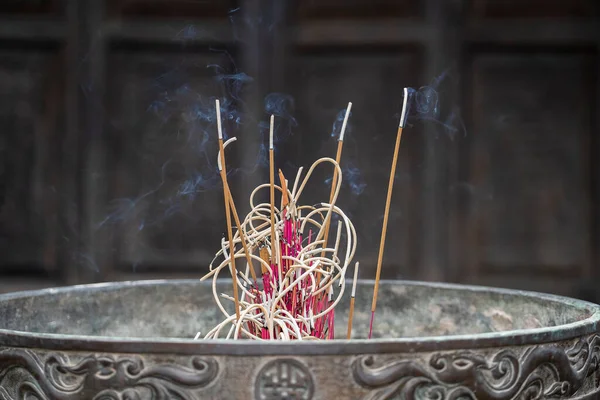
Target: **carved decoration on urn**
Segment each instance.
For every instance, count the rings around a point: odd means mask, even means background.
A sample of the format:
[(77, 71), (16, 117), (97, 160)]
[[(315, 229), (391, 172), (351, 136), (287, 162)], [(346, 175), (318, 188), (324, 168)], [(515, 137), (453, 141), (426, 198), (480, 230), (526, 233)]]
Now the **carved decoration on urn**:
[(191, 357), (188, 366), (172, 363), (156, 364), (146, 363), (144, 359), (138, 356), (94, 355), (83, 357), (72, 356), (67, 353), (49, 353), (41, 355), (29, 349), (13, 348), (5, 348), (0, 351), (0, 400), (20, 400), (25, 399), (48, 400), (79, 400), (84, 399), (105, 400), (196, 400), (201, 398), (196, 394), (198, 389), (208, 385), (216, 378), (218, 371), (218, 363), (213, 358)]
[(584, 395), (594, 391), (599, 387), (600, 336), (594, 335), (578, 340), (570, 345), (563, 343), (555, 343), (524, 347), (515, 347), (498, 351), (490, 355), (474, 351), (464, 351), (437, 353), (431, 356), (428, 363), (417, 360), (400, 360), (376, 365), (376, 358), (370, 355), (358, 357), (353, 364), (354, 381), (371, 390), (364, 400), (419, 399), (466, 399), (487, 400), (559, 398)]
[(259, 372), (256, 379), (255, 388), (255, 396), (256, 400), (312, 400), (314, 392), (314, 383), (310, 372), (307, 367), (298, 361), (293, 359), (277, 359), (267, 363)]

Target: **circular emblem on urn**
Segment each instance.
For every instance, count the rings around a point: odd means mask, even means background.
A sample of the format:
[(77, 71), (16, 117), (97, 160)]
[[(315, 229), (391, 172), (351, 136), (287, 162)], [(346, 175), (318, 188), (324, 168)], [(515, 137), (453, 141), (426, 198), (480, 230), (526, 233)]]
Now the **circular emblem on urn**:
[(314, 384), (312, 376), (307, 367), (295, 359), (277, 359), (267, 363), (259, 372), (256, 379), (255, 388), (255, 400), (312, 400), (314, 391)]

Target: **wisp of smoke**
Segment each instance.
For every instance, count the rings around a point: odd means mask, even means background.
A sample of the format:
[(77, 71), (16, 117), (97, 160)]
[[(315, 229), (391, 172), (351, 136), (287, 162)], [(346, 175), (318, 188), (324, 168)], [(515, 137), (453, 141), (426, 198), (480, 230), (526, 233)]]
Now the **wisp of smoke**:
[[(216, 93), (220, 101), (224, 137), (239, 136), (242, 142), (241, 126), (256, 127), (263, 140), (259, 146), (255, 163), (228, 169), (228, 176), (244, 173), (252, 173), (268, 165), (267, 139), (269, 127), (257, 116), (246, 111), (244, 91), (254, 83), (254, 78), (237, 69), (235, 60), (226, 49), (208, 48), (211, 52), (219, 54), (226, 58), (224, 65), (214, 63), (199, 65), (184, 57), (149, 82), (146, 90), (151, 92), (152, 100), (146, 107), (150, 129), (145, 132), (142, 144), (134, 150), (146, 162), (143, 166), (144, 170), (162, 165), (162, 170), (157, 172), (161, 180), (156, 184), (147, 184), (141, 194), (112, 200), (107, 206), (108, 214), (94, 225), (96, 229), (102, 229), (109, 225), (127, 226), (129, 234), (134, 235), (153, 226), (159, 226), (176, 214), (181, 214), (193, 221), (202, 217), (193, 205), (204, 192), (221, 188), (221, 180), (215, 165), (217, 144), (215, 98)], [(293, 114), (295, 105), (293, 96), (275, 91), (264, 98), (264, 112), (276, 116), (275, 142), (281, 144), (298, 124)], [(274, 22), (267, 19), (247, 20), (239, 8), (229, 12), (235, 36), (239, 42), (251, 30), (267, 30)], [(190, 24), (175, 33), (175, 40), (183, 41), (196, 39), (202, 32), (195, 26)], [(177, 173), (165, 174), (167, 167), (172, 161), (159, 159), (166, 154), (169, 159), (177, 160)], [(213, 72), (213, 79), (199, 81), (198, 76), (206, 75), (204, 71), (197, 72), (199, 68), (207, 68)], [(82, 255), (78, 258), (91, 269), (98, 269), (93, 259)], [(153, 179), (148, 173), (145, 182)]]
[(289, 121), (293, 126), (297, 125), (296, 119), (293, 117), (292, 113), (294, 112), (295, 104), (293, 97), (287, 94), (281, 93), (269, 93), (265, 98), (264, 102), (265, 108), (265, 112), (270, 115), (272, 114), (282, 119)]
[[(335, 120), (333, 124), (331, 133), (331, 137), (339, 137), (345, 116), (347, 109), (345, 108), (338, 112)], [(348, 121), (345, 132), (348, 137), (352, 131), (352, 127), (351, 120), (352, 112), (350, 112)]]
[[(264, 100), (264, 106), (265, 114), (269, 116), (272, 115), (276, 116), (274, 131), (274, 143), (276, 144), (281, 142), (293, 133), (292, 129), (298, 125), (297, 121), (293, 115), (295, 107), (295, 102), (293, 96), (283, 93), (276, 92), (267, 94)], [(267, 137), (269, 129), (269, 123), (265, 121), (261, 121), (258, 125), (259, 129), (262, 133), (263, 139)]]
[(432, 80), (431, 85), (421, 87), (417, 90), (408, 87), (409, 104), (408, 102), (408, 120), (428, 122), (433, 123), (440, 128), (453, 140), (459, 133), (466, 137), (466, 128), (462, 120), (457, 106), (453, 105), (449, 107), (444, 108), (441, 104), (439, 92), (440, 85), (444, 82), (449, 75), (449, 70), (446, 70), (439, 76)]
[[(348, 187), (353, 195), (357, 196), (363, 193), (367, 186), (367, 185), (363, 178), (359, 168), (354, 165), (353, 163), (349, 162), (346, 166), (342, 168), (343, 178), (342, 183), (342, 187)], [(332, 177), (329, 177), (324, 180), (325, 185), (330, 186), (332, 182)]]

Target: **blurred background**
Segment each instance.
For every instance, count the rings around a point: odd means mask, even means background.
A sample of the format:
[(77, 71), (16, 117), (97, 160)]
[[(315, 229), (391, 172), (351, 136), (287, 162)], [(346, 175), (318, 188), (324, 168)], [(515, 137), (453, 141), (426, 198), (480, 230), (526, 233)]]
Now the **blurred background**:
[[(225, 134), (239, 138), (227, 151), (230, 180), (240, 213), (247, 213), (249, 191), (268, 178), (266, 151), (268, 114), (276, 114), (276, 163), (292, 181), (299, 166), (307, 167), (320, 156), (334, 156), (343, 113), (349, 100), (354, 103), (342, 159), (344, 182), (338, 205), (350, 215), (359, 233), (359, 258), (364, 279), (374, 275), (390, 165), (404, 86), (414, 87), (418, 94), (401, 144), (383, 272), (383, 278), (460, 282), (558, 293), (600, 302), (600, 145), (598, 117), (600, 109), (600, 6), (597, 0), (220, 0), (2, 0), (0, 8), (0, 292), (103, 281), (164, 278), (198, 278), (205, 273), (225, 231), (222, 190), (216, 168), (215, 97), (222, 99)], [(304, 202), (311, 204), (328, 198), (331, 170), (317, 171)]]

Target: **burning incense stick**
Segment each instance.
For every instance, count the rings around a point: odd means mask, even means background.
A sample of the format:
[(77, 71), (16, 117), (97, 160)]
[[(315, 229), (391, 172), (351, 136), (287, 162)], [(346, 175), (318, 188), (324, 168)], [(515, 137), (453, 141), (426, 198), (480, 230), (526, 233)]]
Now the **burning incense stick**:
[[(339, 165), (341, 161), (342, 152), (344, 140), (344, 136), (351, 110), (352, 106), (352, 102), (349, 102), (347, 108), (340, 132), (337, 149), (335, 161)], [(338, 176), (337, 169), (334, 169), (330, 194), (329, 202), (332, 203), (333, 202), (333, 198), (337, 184)], [(323, 248), (327, 248), (328, 239), (330, 228), (330, 220), (326, 220), (325, 225), (323, 240), (324, 240)], [(322, 255), (324, 257), (324, 251)]]
[(408, 92), (408, 88), (404, 88), (404, 96), (402, 112), (399, 124), (392, 163), (390, 175), (383, 222), (377, 266), (371, 311), (372, 312), (369, 329), (369, 340), (372, 336), (373, 325), (376, 306), (383, 258), (389, 213), (391, 202), (394, 180), (402, 134), (403, 129), (405, 125), (407, 117)]
[(230, 265), (232, 276), (233, 291), (234, 295), (236, 315), (239, 320), (240, 314), (239, 297), (237, 279), (237, 273), (234, 255), (235, 252), (233, 238), (231, 222), (230, 207), (229, 208), (230, 203), (229, 199), (230, 193), (228, 189), (226, 169), (225, 156), (223, 142), (223, 138), (221, 122), (220, 103), (218, 99), (215, 102), (217, 122), (218, 139), (221, 165), (220, 166), (220, 173), (223, 184), (225, 208), (227, 229), (227, 233), (230, 246)]
[[(352, 102), (349, 102), (347, 108), (340, 132), (335, 160), (337, 164), (340, 164), (341, 160), (343, 144), (344, 140), (344, 136), (351, 110), (352, 106)], [(333, 202), (333, 198), (335, 189), (337, 182), (338, 177), (337, 170), (334, 169), (330, 194), (329, 203)], [(325, 229), (324, 238), (324, 246), (325, 248), (327, 243), (330, 227), (330, 221), (327, 221)]]
[[(340, 164), (345, 133), (347, 127), (347, 123), (351, 112), (352, 104), (353, 103), (349, 102), (347, 108), (338, 139), (338, 144), (336, 156), (335, 161)], [(332, 180), (332, 185), (330, 195), (330, 201), (331, 203), (334, 192), (334, 189), (336, 185), (338, 177), (336, 169), (334, 172)]]
[(352, 287), (350, 305), (348, 322), (347, 337), (348, 340), (351, 339), (353, 318), (355, 303), (355, 298), (357, 281), (358, 275), (359, 263), (358, 260), (355, 264), (355, 267)]
[[(274, 171), (274, 148), (273, 144), (274, 126), (274, 115), (271, 115), (270, 120), (269, 143), (269, 163), (270, 185), (270, 202), (271, 234), (271, 265), (274, 266), (278, 264), (276, 249), (277, 245), (275, 221), (275, 194)], [(279, 269), (279, 277), (281, 280), (281, 272)]]

